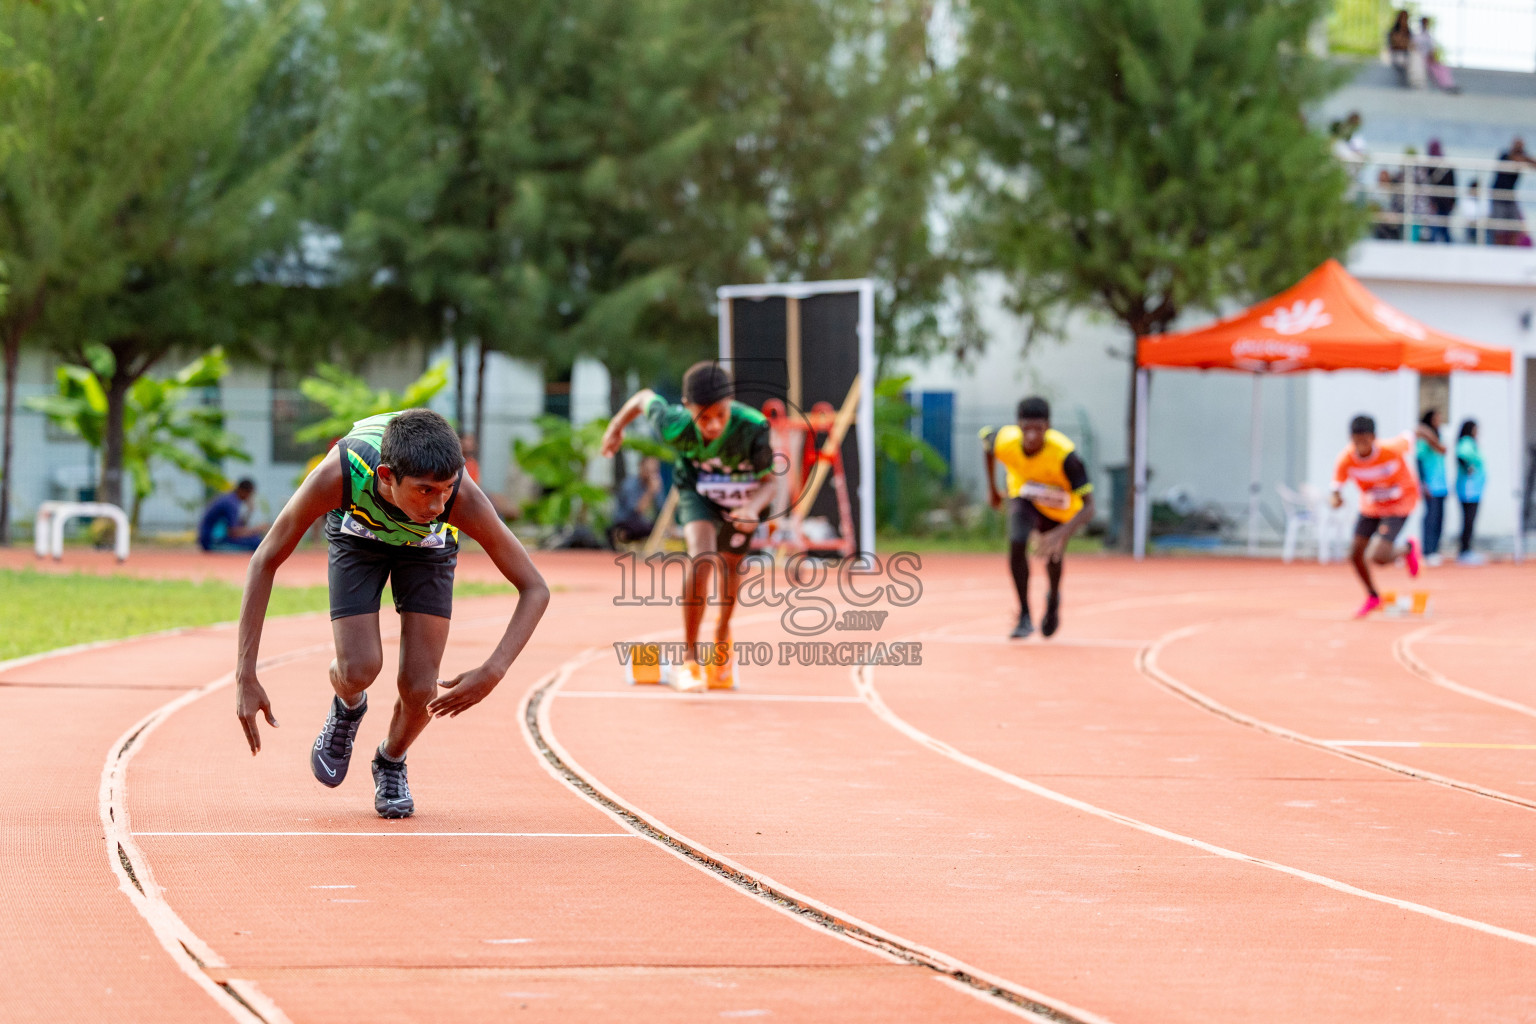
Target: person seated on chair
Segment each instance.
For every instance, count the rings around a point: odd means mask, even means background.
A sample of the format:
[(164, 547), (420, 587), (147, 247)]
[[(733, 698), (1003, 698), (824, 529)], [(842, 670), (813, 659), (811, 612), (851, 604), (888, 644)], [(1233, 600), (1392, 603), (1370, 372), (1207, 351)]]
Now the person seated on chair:
[(247, 525), (255, 488), (254, 482), (247, 478), (239, 481), (234, 489), (214, 498), (204, 510), (199, 526), (197, 536), (199, 547), (205, 551), (254, 551), (259, 545), (266, 530), (264, 526)]
[(659, 458), (647, 456), (641, 460), (637, 474), (628, 477), (621, 483), (616, 495), (616, 507), (614, 520), (608, 531), (610, 545), (616, 547), (622, 544), (645, 540), (654, 528), (658, 512), (661, 479)]

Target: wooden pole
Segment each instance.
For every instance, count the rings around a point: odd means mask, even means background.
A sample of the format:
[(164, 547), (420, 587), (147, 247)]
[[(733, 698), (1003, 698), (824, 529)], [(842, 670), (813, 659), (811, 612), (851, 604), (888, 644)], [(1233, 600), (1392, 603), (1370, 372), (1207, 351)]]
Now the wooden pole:
[(674, 485), (670, 490), (659, 512), (652, 531), (643, 548), (643, 555), (648, 556), (660, 550), (667, 531), (674, 516), (678, 500), (678, 488)]
[(796, 516), (797, 521), (802, 520), (812, 507), (830, 470), (832, 455), (837, 451), (853, 421), (859, 403), (862, 374), (856, 375), (823, 445), (820, 450), (820, 455), (804, 490)]

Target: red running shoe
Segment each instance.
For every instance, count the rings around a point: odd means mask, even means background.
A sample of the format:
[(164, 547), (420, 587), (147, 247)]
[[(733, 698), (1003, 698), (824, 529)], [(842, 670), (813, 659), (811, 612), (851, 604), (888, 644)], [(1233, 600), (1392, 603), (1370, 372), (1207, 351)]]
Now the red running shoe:
[(1375, 595), (1370, 595), (1355, 615), (1356, 618), (1364, 618), (1374, 611), (1382, 607), (1383, 602), (1379, 596)]
[(1407, 545), (1407, 549), (1405, 557), (1407, 567), (1411, 577), (1417, 577), (1420, 570), (1420, 558), (1418, 552), (1418, 545), (1416, 540), (1409, 538)]

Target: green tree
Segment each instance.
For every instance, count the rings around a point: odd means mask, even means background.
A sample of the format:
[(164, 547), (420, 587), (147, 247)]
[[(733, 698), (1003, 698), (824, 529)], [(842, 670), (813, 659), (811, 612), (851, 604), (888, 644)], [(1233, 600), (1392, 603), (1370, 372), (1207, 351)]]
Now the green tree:
[(514, 440), (514, 454), (519, 466), (544, 488), (544, 494), (527, 508), (528, 518), (542, 526), (591, 523), (594, 514), (600, 514), (608, 499), (608, 490), (586, 481), (588, 466), (597, 453), (607, 423), (606, 419), (596, 419), (578, 427), (563, 417), (545, 415), (536, 420), (542, 435), (537, 442)]
[(448, 385), (447, 363), (440, 363), (431, 367), (399, 393), (370, 387), (364, 380), (333, 365), (321, 364), (314, 375), (301, 381), (298, 388), (304, 396), (328, 410), (326, 418), (299, 431), (295, 436), (296, 441), (331, 441), (348, 433), (358, 420), (387, 412), (425, 406)]
[(954, 268), (929, 226), (948, 138), (932, 129), (950, 80), (934, 68), (927, 52), (927, 5), (918, 0), (845, 5), (812, 0), (474, 0), (427, 0), (409, 5), (336, 7), (328, 37), (344, 67), (388, 47), (374, 63), (375, 86), (327, 91), (323, 149), (309, 206), (341, 243), (338, 263), (362, 304), (387, 304), (401, 333), (431, 341), (445, 337), (545, 363), (555, 373), (581, 354), (603, 360), (617, 376), (632, 368), (650, 376), (712, 349), (714, 288), (731, 281), (873, 275), (881, 279), (882, 345), (935, 343), (940, 336), (934, 311), (945, 298)]
[[(225, 429), (222, 409), (200, 403), (201, 392), (216, 388), (229, 369), (222, 350), (214, 348), (168, 378), (138, 377), (127, 391), (123, 409), (123, 466), (132, 485), (131, 523), (137, 530), (143, 501), (155, 491), (154, 470), (158, 464), (168, 464), (199, 479), (207, 487), (221, 489), (229, 487), (222, 467), (227, 460), (251, 461), (236, 435)], [(56, 394), (28, 400), (25, 405), (44, 413), (62, 430), (85, 441), (95, 451), (102, 451), (108, 431), (109, 405), (104, 381), (114, 378), (113, 354), (103, 346), (90, 346), (91, 366), (65, 365), (58, 368)]]
[(91, 4), (0, 4), (0, 32), (17, 43), (5, 59), (29, 62), (44, 69), (37, 87), (5, 94), (0, 120), (14, 125), (22, 142), (0, 169), (0, 248), (12, 270), (13, 301), (0, 322), (7, 360), (32, 330), (70, 361), (84, 364), (88, 347), (100, 344), (113, 356), (101, 383), (104, 397), (102, 500), (122, 502), (128, 396), (135, 383), (169, 351), (238, 343), (252, 276), (261, 256), (282, 247), (292, 235), (291, 208), (280, 189), (298, 147), (274, 147), (281, 114), (258, 103), (291, 22), (292, 0), (235, 5), (209, 0), (97, 0)]
[[(1064, 311), (1087, 308), (1109, 312), (1135, 337), (1164, 331), (1186, 309), (1217, 310), (1226, 299), (1253, 299), (1290, 285), (1329, 256), (1341, 254), (1364, 230), (1364, 215), (1349, 202), (1347, 175), (1329, 156), (1327, 139), (1306, 122), (1306, 111), (1336, 88), (1339, 73), (1307, 51), (1307, 34), (1328, 5), (1322, 0), (973, 0), (955, 122), (975, 148), (967, 234), (978, 263), (1000, 268), (1009, 283), (1011, 303), (1037, 328), (1050, 329)], [(1134, 343), (1129, 348), (1128, 462), (1134, 459)]]

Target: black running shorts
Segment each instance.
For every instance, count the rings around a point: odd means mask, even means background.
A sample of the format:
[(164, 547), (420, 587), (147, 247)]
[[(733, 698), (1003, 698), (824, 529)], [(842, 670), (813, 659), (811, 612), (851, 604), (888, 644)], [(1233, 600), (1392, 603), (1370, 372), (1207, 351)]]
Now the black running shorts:
[(1026, 543), (1031, 532), (1047, 533), (1064, 524), (1045, 515), (1028, 499), (1021, 497), (1009, 498), (1009, 539), (1011, 543)]
[(1389, 544), (1394, 543), (1405, 524), (1407, 516), (1373, 517), (1361, 515), (1356, 521), (1354, 536), (1358, 538), (1370, 538), (1377, 535), (1382, 538)]
[(714, 526), (716, 537), (716, 551), (722, 554), (740, 556), (750, 552), (751, 534), (737, 529), (728, 518), (728, 511), (688, 487), (679, 490), (679, 498), (676, 515), (678, 523), (683, 526), (696, 521), (708, 521)]
[(397, 612), (413, 612), (451, 618), (454, 575), (457, 557), (456, 545), (436, 549), (388, 544), (340, 532), (328, 516), (325, 531), (329, 546), (328, 573), (331, 619), (378, 612), (385, 581), (390, 583)]

